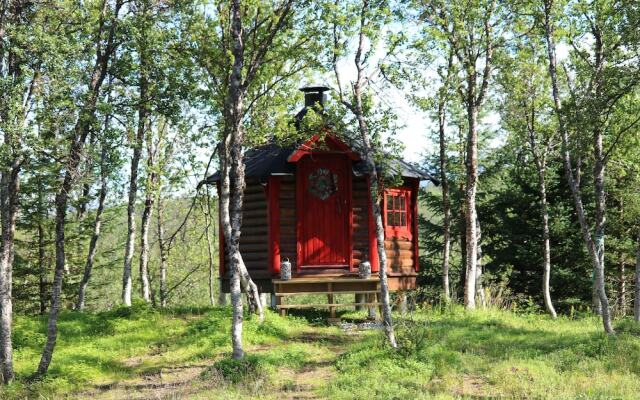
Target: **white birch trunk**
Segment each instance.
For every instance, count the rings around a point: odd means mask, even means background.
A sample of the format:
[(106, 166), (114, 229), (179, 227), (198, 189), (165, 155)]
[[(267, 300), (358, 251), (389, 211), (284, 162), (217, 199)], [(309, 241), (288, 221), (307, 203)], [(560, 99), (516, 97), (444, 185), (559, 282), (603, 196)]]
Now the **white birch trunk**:
[[(154, 192), (157, 188), (158, 175), (155, 170), (155, 156), (151, 138), (147, 134), (147, 180), (145, 189), (146, 191), (145, 202), (141, 220), (141, 249), (139, 263), (139, 268), (141, 288), (141, 293), (143, 300), (147, 303), (151, 301), (151, 293), (149, 273), (149, 231), (153, 208), (154, 198)], [(159, 132), (159, 136), (163, 133)]]
[(88, 254), (82, 279), (79, 286), (77, 302), (76, 303), (76, 309), (80, 311), (84, 310), (85, 304), (86, 291), (90, 280), (97, 250), (97, 245), (101, 232), (102, 216), (104, 211), (107, 192), (107, 187), (106, 158), (106, 149), (104, 143), (101, 156), (101, 183), (96, 214), (94, 221), (94, 227), (92, 236), (90, 242)]
[(553, 319), (557, 318), (557, 315), (551, 299), (550, 290), (551, 257), (550, 242), (549, 217), (546, 193), (546, 187), (544, 175), (544, 170), (539, 170), (539, 192), (541, 199), (540, 213), (542, 218), (543, 226), (543, 295), (545, 308)]
[(551, 9), (553, 5), (553, 0), (545, 0), (545, 40), (547, 44), (547, 50), (555, 111), (557, 115), (562, 142), (562, 149), (565, 173), (571, 190), (584, 241), (590, 256), (595, 274), (595, 282), (602, 310), (602, 318), (604, 330), (610, 334), (615, 333), (611, 324), (608, 300), (605, 292), (604, 271), (604, 230), (605, 214), (604, 191), (604, 166), (602, 162), (602, 137), (596, 132), (594, 136), (594, 155), (595, 159), (594, 174), (594, 183), (596, 195), (596, 221), (595, 242), (593, 239), (586, 218), (580, 190), (573, 175), (571, 157), (569, 151), (569, 139), (562, 112), (562, 106), (560, 101), (556, 66), (557, 65), (555, 45), (553, 41), (553, 28), (551, 22)]
[[(451, 216), (451, 211), (449, 187), (449, 183), (447, 175), (447, 158), (446, 151), (447, 147), (446, 136), (446, 86), (440, 89), (438, 108), (439, 132), (440, 176), (442, 192), (443, 216), (443, 241), (442, 280), (444, 298), (447, 303), (450, 301), (451, 297), (449, 274), (450, 252), (451, 242), (450, 234)], [(447, 82), (450, 75), (452, 64), (453, 56), (450, 54), (447, 72)]]
[[(377, 247), (379, 263), (380, 295), (383, 323), (387, 339), (392, 349), (397, 347), (391, 310), (388, 281), (386, 270), (387, 266), (386, 252), (384, 246), (384, 230), (380, 202), (380, 195), (382, 191), (382, 178), (378, 175), (375, 158), (376, 149), (372, 146), (369, 129), (365, 118), (362, 97), (362, 91), (366, 81), (364, 70), (365, 66), (363, 59), (366, 34), (365, 29), (370, 5), (368, 0), (364, 0), (360, 8), (358, 44), (354, 60), (357, 71), (356, 81), (352, 85), (352, 92), (355, 104), (351, 104), (345, 97), (342, 88), (335, 58), (333, 65), (334, 71), (338, 85), (340, 100), (356, 117), (363, 146), (363, 157), (369, 173), (370, 187), (369, 199), (374, 221), (374, 227), (369, 227), (375, 229)], [(335, 52), (339, 50), (334, 47)]]
[(222, 139), (220, 212), (227, 254), (229, 255), (229, 268), (231, 272), (231, 299), (233, 311), (232, 324), (232, 335), (233, 358), (238, 360), (244, 356), (244, 352), (242, 344), (243, 308), (241, 288), (244, 288), (261, 321), (264, 317), (257, 287), (251, 279), (242, 259), (239, 248), (239, 242), (242, 224), (242, 207), (245, 184), (243, 155), (244, 134), (242, 120), (244, 113), (244, 97), (246, 93), (246, 82), (243, 83), (244, 53), (243, 31), (240, 0), (232, 0), (231, 5), (231, 22), (230, 33), (233, 59), (228, 90), (225, 101), (224, 117), (225, 121), (224, 135)]
[[(477, 110), (475, 105), (470, 104), (467, 106), (468, 128), (467, 143), (466, 166), (465, 205), (466, 237), (466, 276), (465, 283), (464, 304), (467, 309), (474, 309), (476, 305), (475, 300), (476, 293), (477, 245), (477, 222), (476, 199), (478, 174), (477, 163)], [(471, 85), (475, 86), (475, 82), (467, 84)]]
[[(106, 46), (98, 50), (88, 90), (87, 97), (80, 111), (74, 130), (74, 137), (68, 154), (64, 177), (55, 199), (56, 214), (55, 243), (56, 265), (52, 287), (50, 312), (47, 327), (47, 338), (37, 370), (33, 377), (39, 379), (47, 373), (53, 354), (57, 338), (57, 322), (60, 308), (63, 277), (66, 260), (65, 249), (65, 230), (68, 196), (77, 178), (77, 168), (82, 159), (82, 151), (95, 117), (96, 106), (101, 87), (107, 72), (111, 57), (115, 51), (114, 36), (119, 12), (122, 5), (122, 0), (117, 0), (114, 7), (112, 22), (110, 26)], [(109, 5), (105, 0), (99, 23), (100, 24), (98, 40), (101, 40), (105, 29), (105, 19)]]
[(149, 261), (149, 241), (148, 236), (152, 213), (153, 207), (153, 193), (147, 193), (141, 221), (141, 249), (139, 261), (139, 267), (141, 290), (142, 297), (145, 302), (149, 303), (151, 299), (151, 295), (149, 273), (148, 265)]
[[(1, 228), (0, 259), (0, 377), (2, 382), (6, 384), (11, 383), (14, 379), (12, 342), (12, 314), (13, 310), (12, 295), (12, 271), (14, 255), (14, 242), (16, 223), (19, 186), (20, 163), (18, 158), (11, 157), (7, 170), (1, 174), (0, 183), (0, 216)], [(14, 145), (12, 135), (5, 135), (5, 142), (11, 149)]]
[(168, 292), (167, 283), (168, 253), (166, 247), (163, 218), (164, 212), (161, 190), (162, 189), (158, 188), (158, 196), (156, 204), (157, 210), (157, 232), (160, 257), (159, 278), (159, 283), (160, 305), (164, 309), (167, 305)]
[[(557, 315), (551, 299), (550, 290), (551, 256), (550, 241), (549, 218), (548, 206), (546, 190), (546, 169), (547, 149), (540, 149), (536, 143), (535, 134), (535, 110), (532, 110), (532, 115), (531, 120), (527, 122), (528, 138), (530, 149), (536, 166), (538, 178), (538, 193), (540, 197), (540, 214), (542, 222), (543, 244), (542, 248), (543, 252), (543, 280), (542, 284), (543, 296), (545, 308), (552, 318), (556, 319)], [(543, 150), (541, 155), (540, 150)]]
[(481, 233), (481, 227), (478, 219), (477, 226), (477, 242), (478, 240), (477, 249), (477, 256), (478, 256), (476, 268), (476, 295), (478, 300), (480, 301), (481, 307), (486, 308), (487, 305), (485, 295), (483, 284), (483, 275), (482, 256)]

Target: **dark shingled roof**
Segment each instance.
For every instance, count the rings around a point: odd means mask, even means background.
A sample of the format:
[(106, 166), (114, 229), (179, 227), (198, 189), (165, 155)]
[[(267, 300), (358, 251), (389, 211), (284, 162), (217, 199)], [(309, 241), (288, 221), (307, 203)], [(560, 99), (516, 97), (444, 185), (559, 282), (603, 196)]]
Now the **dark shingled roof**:
[[(281, 147), (275, 144), (268, 144), (247, 151), (244, 158), (245, 168), (245, 176), (248, 178), (256, 178), (264, 182), (271, 175), (293, 174), (295, 171), (295, 164), (287, 161), (289, 157), (296, 149), (295, 145)], [(396, 158), (392, 158), (388, 165), (389, 169), (388, 174), (393, 175), (399, 175), (409, 178), (418, 178), (421, 180), (431, 180), (435, 185), (439, 184), (438, 180), (428, 173), (403, 160)], [(357, 176), (365, 175), (368, 173), (366, 164), (363, 160), (353, 163), (353, 173)], [(203, 183), (212, 184), (219, 180), (219, 172), (208, 177)]]

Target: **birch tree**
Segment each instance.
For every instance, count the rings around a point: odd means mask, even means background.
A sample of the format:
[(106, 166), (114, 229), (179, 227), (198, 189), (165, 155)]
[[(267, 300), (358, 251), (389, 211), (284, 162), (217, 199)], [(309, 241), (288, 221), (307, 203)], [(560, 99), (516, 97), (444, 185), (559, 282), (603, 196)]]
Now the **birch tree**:
[(193, 49), (195, 58), (206, 73), (204, 80), (209, 89), (208, 103), (218, 115), (216, 126), (219, 130), (220, 190), (220, 224), (229, 263), (225, 265), (231, 273), (231, 295), (233, 312), (232, 337), (234, 358), (243, 358), (242, 335), (243, 312), (242, 289), (246, 292), (251, 307), (263, 319), (259, 293), (246, 268), (238, 246), (242, 227), (242, 214), (243, 192), (245, 187), (243, 158), (245, 146), (264, 142), (265, 138), (274, 136), (281, 122), (278, 113), (274, 112), (277, 104), (288, 103), (293, 99), (284, 92), (278, 94), (278, 88), (293, 83), (301, 71), (307, 67), (315, 52), (309, 50), (315, 43), (311, 39), (316, 32), (313, 24), (305, 25), (311, 20), (313, 8), (309, 3), (292, 0), (285, 0), (274, 2), (232, 0), (228, 2), (219, 2), (212, 7), (213, 12), (205, 15), (203, 19), (187, 20), (188, 28), (197, 40)]
[(146, 145), (147, 155), (146, 164), (145, 197), (144, 205), (141, 220), (141, 240), (140, 245), (139, 268), (141, 283), (141, 294), (143, 299), (147, 302), (151, 300), (151, 291), (149, 275), (149, 254), (150, 250), (149, 241), (149, 232), (154, 202), (156, 200), (159, 182), (158, 159), (158, 151), (162, 144), (166, 124), (157, 128), (157, 143), (154, 142), (153, 128), (146, 134)]
[(536, 42), (522, 43), (522, 45), (515, 54), (512, 67), (505, 68), (501, 81), (506, 94), (502, 112), (503, 124), (517, 134), (515, 140), (519, 143), (526, 143), (537, 174), (537, 185), (539, 200), (539, 208), (542, 233), (542, 291), (545, 308), (551, 317), (555, 319), (557, 315), (551, 299), (550, 288), (551, 260), (550, 221), (547, 194), (547, 170), (549, 158), (554, 156), (553, 150), (557, 143), (556, 126), (551, 122), (552, 112), (551, 106), (543, 93), (548, 87), (548, 79), (541, 64), (541, 55)]
[[(594, 273), (596, 292), (599, 300), (604, 330), (612, 335), (613, 330), (605, 282), (605, 246), (606, 208), (605, 169), (611, 153), (622, 137), (630, 132), (640, 121), (640, 117), (620, 124), (613, 116), (622, 103), (636, 88), (640, 71), (636, 30), (629, 25), (629, 15), (634, 12), (633, 7), (618, 7), (608, 2), (583, 4), (577, 4), (571, 9), (563, 9), (552, 0), (545, 0), (543, 10), (543, 30), (547, 49), (548, 67), (552, 85), (552, 96), (562, 141), (562, 149), (566, 178), (571, 191), (584, 242), (590, 257)], [(570, 143), (570, 130), (579, 135), (585, 135), (585, 131), (591, 133), (593, 165), (593, 189), (595, 196), (595, 214), (590, 222), (584, 208), (582, 190), (578, 183), (579, 177), (574, 171)], [(573, 77), (570, 85), (572, 109), (576, 112), (570, 116), (564, 108), (561, 97), (556, 49), (556, 29), (559, 12), (569, 11), (575, 25), (577, 34), (568, 38), (575, 56), (567, 67), (571, 71), (567, 74)], [(592, 233), (591, 224), (595, 227)]]
[(1, 230), (0, 253), (0, 381), (7, 384), (14, 380), (12, 339), (11, 341), (13, 306), (12, 299), (14, 244), (21, 170), (25, 161), (24, 143), (26, 135), (25, 120), (32, 100), (33, 90), (37, 82), (39, 70), (37, 62), (33, 66), (27, 58), (32, 55), (27, 48), (30, 43), (23, 41), (31, 35), (22, 36), (24, 27), (34, 19), (34, 13), (27, 1), (3, 1), (0, 5), (0, 131), (2, 138), (0, 160), (1, 171), (0, 180), (0, 222)]
[(503, 37), (501, 31), (495, 29), (505, 24), (505, 16), (502, 10), (503, 5), (493, 0), (468, 1), (467, 2), (435, 1), (424, 5), (423, 19), (434, 28), (441, 39), (448, 42), (460, 67), (460, 84), (456, 89), (459, 99), (466, 109), (467, 123), (466, 148), (465, 223), (466, 228), (465, 241), (466, 270), (465, 277), (464, 303), (467, 309), (475, 309), (476, 280), (478, 252), (476, 196), (478, 183), (478, 117), (486, 100), (494, 66), (494, 50), (499, 47)]
[[(369, 85), (374, 74), (380, 73), (380, 65), (372, 66), (368, 64), (382, 38), (383, 28), (390, 16), (390, 9), (387, 1), (365, 1), (346, 4), (343, 10), (337, 3), (332, 10), (334, 15), (329, 14), (332, 21), (333, 37), (333, 52), (331, 65), (333, 69), (339, 102), (353, 115), (357, 122), (359, 137), (362, 147), (362, 154), (369, 174), (370, 192), (370, 205), (373, 215), (379, 263), (380, 292), (382, 305), (382, 317), (387, 339), (392, 349), (397, 347), (391, 311), (387, 273), (387, 259), (384, 243), (384, 230), (380, 205), (384, 184), (384, 178), (379, 172), (379, 161), (383, 153), (380, 147), (380, 137), (374, 133), (373, 137), (369, 126), (366, 102), (371, 96)], [(355, 79), (345, 89), (339, 69), (339, 62), (351, 40), (353, 34), (356, 45), (353, 60), (356, 70)], [(348, 23), (357, 26), (354, 31), (349, 30)], [(348, 17), (341, 16), (341, 12)], [(340, 24), (340, 20), (347, 23)], [(393, 44), (389, 50), (393, 51)], [(354, 18), (350, 18), (350, 13)]]
[[(416, 54), (417, 61), (411, 70), (412, 84), (410, 99), (421, 111), (433, 114), (438, 122), (437, 136), (438, 148), (438, 154), (437, 161), (439, 168), (440, 185), (442, 194), (441, 198), (442, 226), (442, 239), (443, 243), (442, 252), (441, 271), (442, 289), (445, 302), (449, 302), (451, 298), (450, 277), (451, 246), (452, 240), (451, 185), (449, 176), (452, 172), (449, 163), (449, 130), (448, 117), (452, 111), (450, 107), (452, 100), (452, 89), (457, 85), (454, 81), (456, 74), (455, 56), (447, 44), (442, 44), (434, 50), (431, 41), (424, 41), (424, 36), (430, 36), (429, 31), (422, 33), (410, 47)], [(432, 99), (431, 93), (423, 95), (422, 94), (433, 78), (425, 75), (425, 66), (435, 62), (438, 76), (438, 85), (436, 94)]]
[(451, 204), (447, 160), (447, 138), (446, 129), (447, 105), (450, 95), (449, 81), (453, 72), (453, 54), (450, 53), (447, 61), (446, 72), (439, 75), (444, 79), (438, 93), (437, 103), (438, 123), (439, 155), (440, 181), (442, 192), (443, 222), (443, 237), (442, 274), (442, 283), (445, 301), (449, 302), (451, 298), (451, 293), (449, 277), (451, 245)]
[(65, 247), (65, 229), (69, 194), (75, 185), (78, 175), (77, 169), (82, 161), (84, 144), (95, 121), (96, 109), (103, 83), (107, 75), (109, 66), (117, 48), (116, 29), (123, 1), (117, 0), (112, 8), (106, 0), (101, 5), (99, 13), (98, 24), (95, 34), (95, 60), (89, 74), (86, 93), (77, 115), (77, 119), (73, 131), (69, 133), (69, 148), (65, 166), (65, 172), (55, 197), (55, 249), (56, 257), (54, 277), (52, 286), (51, 303), (47, 328), (47, 338), (37, 370), (33, 377), (40, 378), (47, 373), (56, 343), (58, 331), (57, 327), (58, 317), (61, 306), (61, 295), (66, 258)]
[[(224, 40), (231, 57), (223, 109), (223, 133), (221, 143), (220, 162), (221, 166), (220, 215), (222, 229), (231, 272), (231, 300), (233, 311), (232, 334), (233, 358), (238, 359), (244, 356), (242, 340), (243, 306), (240, 287), (244, 287), (252, 305), (262, 321), (263, 315), (258, 289), (251, 279), (242, 258), (239, 247), (239, 242), (242, 226), (242, 207), (245, 182), (243, 156), (245, 138), (244, 119), (251, 104), (245, 104), (251, 86), (255, 85), (261, 71), (268, 66), (267, 61), (273, 51), (272, 46), (276, 40), (280, 40), (290, 26), (294, 4), (294, 0), (286, 0), (271, 6), (260, 4), (255, 9), (243, 10), (243, 3), (239, 0), (231, 0), (229, 12), (228, 39)], [(253, 20), (249, 28), (245, 31), (245, 18), (250, 16)], [(260, 39), (256, 39), (257, 30), (261, 30)], [(246, 47), (248, 43), (252, 44), (251, 48)]]
[[(125, 306), (131, 306), (132, 286), (132, 266), (134, 254), (136, 232), (135, 209), (138, 191), (138, 184), (139, 164), (143, 153), (146, 133), (149, 129), (150, 118), (149, 73), (149, 54), (148, 37), (150, 26), (151, 3), (147, 0), (140, 0), (133, 3), (138, 16), (138, 29), (136, 33), (136, 45), (139, 61), (138, 70), (138, 89), (139, 93), (138, 102), (138, 117), (136, 134), (132, 144), (133, 152), (131, 160), (127, 209), (127, 235), (125, 245), (123, 276), (122, 300)], [(141, 272), (140, 276), (142, 296), (145, 301), (149, 302), (150, 296), (148, 274)]]
[(108, 189), (108, 180), (113, 168), (113, 160), (110, 156), (113, 152), (110, 147), (109, 134), (111, 115), (107, 114), (104, 121), (104, 128), (100, 141), (101, 145), (99, 166), (100, 184), (98, 194), (98, 201), (94, 219), (92, 236), (91, 237), (82, 279), (79, 285), (77, 301), (75, 306), (77, 310), (82, 311), (85, 306), (87, 288), (91, 278), (98, 246), (98, 241), (101, 235), (102, 223)]

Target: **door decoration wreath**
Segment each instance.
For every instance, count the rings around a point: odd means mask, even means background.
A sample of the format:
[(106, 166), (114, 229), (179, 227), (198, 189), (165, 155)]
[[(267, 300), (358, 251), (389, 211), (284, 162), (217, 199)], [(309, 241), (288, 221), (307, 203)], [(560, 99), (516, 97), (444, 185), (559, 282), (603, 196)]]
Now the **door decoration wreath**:
[(309, 174), (308, 178), (309, 186), (309, 192), (315, 196), (322, 200), (326, 200), (333, 194), (337, 192), (338, 188), (338, 179), (337, 174), (333, 173), (327, 168), (319, 168)]

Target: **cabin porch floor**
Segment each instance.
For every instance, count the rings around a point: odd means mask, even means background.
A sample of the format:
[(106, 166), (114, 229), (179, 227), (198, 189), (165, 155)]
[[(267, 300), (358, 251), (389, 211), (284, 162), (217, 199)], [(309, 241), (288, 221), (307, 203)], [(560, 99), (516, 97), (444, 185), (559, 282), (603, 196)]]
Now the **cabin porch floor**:
[[(378, 277), (373, 277), (366, 279), (350, 276), (323, 276), (321, 277), (293, 277), (289, 280), (272, 279), (277, 309), (282, 316), (286, 315), (287, 310), (294, 309), (317, 308), (328, 308), (330, 313), (329, 323), (339, 322), (336, 313), (336, 308), (360, 306), (372, 309), (381, 305), (379, 300), (380, 292), (380, 281)], [(302, 295), (327, 295), (327, 303), (320, 303), (302, 304), (295, 301), (295, 296)], [(365, 300), (361, 302), (340, 303), (336, 301), (336, 295), (345, 294), (362, 295)]]

